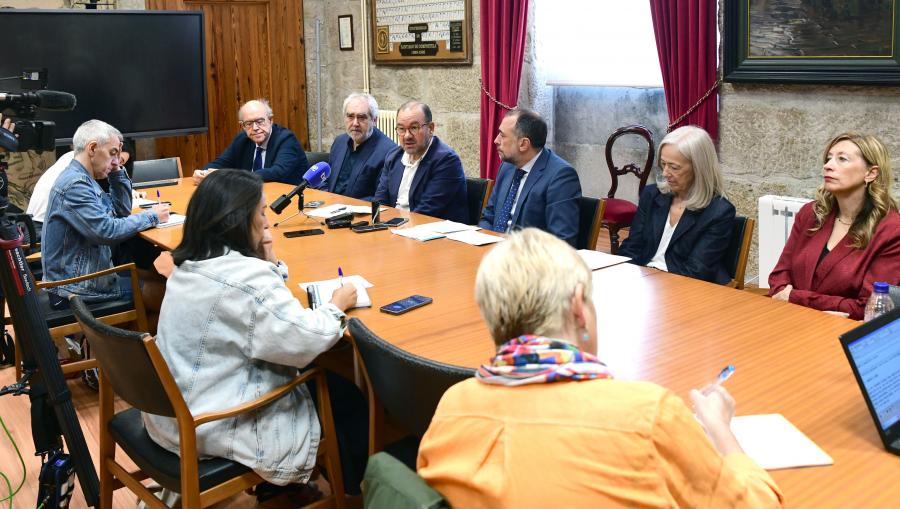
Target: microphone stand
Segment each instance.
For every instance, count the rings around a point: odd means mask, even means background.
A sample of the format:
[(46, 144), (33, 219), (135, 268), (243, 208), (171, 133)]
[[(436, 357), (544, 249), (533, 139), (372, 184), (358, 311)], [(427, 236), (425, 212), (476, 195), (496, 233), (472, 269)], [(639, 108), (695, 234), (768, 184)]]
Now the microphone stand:
[(273, 227), (277, 228), (280, 225), (299, 215), (303, 215), (308, 219), (312, 220), (316, 222), (321, 226), (325, 225), (324, 221), (320, 221), (305, 213), (303, 209), (305, 202), (304, 198), (303, 191), (301, 191), (297, 194), (298, 202), (298, 212), (297, 212), (282, 220), (274, 223)]

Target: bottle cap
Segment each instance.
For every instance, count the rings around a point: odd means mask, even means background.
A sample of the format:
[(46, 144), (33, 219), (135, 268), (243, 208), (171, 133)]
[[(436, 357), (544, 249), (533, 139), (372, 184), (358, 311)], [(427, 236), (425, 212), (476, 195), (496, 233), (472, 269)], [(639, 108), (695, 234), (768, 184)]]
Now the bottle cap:
[(874, 290), (874, 292), (879, 293), (889, 293), (889, 284), (885, 282), (875, 282), (873, 286)]

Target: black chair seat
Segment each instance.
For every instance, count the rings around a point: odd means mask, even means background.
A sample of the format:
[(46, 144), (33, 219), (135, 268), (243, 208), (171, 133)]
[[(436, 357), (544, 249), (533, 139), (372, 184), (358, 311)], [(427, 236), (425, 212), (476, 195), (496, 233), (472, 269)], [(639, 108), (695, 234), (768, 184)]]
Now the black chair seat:
[[(108, 429), (113, 439), (142, 470), (162, 486), (176, 492), (181, 492), (180, 477), (180, 459), (178, 455), (170, 452), (157, 444), (150, 438), (143, 424), (140, 411), (134, 408), (116, 414), (109, 422)], [(206, 490), (252, 470), (241, 464), (222, 458), (212, 458), (199, 461), (198, 465), (200, 493)]]
[[(58, 310), (51, 307), (50, 302), (50, 294), (46, 291), (39, 291), (38, 297), (39, 304), (44, 312), (47, 325), (50, 328), (76, 323), (76, 319), (71, 309), (64, 309)], [(134, 310), (134, 303), (132, 299), (121, 299), (110, 301), (89, 303), (88, 307), (96, 318)]]

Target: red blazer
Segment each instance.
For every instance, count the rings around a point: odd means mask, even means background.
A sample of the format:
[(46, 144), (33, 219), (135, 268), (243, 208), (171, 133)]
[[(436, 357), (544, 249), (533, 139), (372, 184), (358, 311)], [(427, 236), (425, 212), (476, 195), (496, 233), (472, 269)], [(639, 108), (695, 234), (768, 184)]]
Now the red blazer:
[(824, 226), (811, 236), (807, 231), (816, 223), (812, 202), (803, 206), (798, 213), (792, 231), (777, 265), (769, 276), (770, 295), (774, 295), (790, 283), (793, 287), (789, 297), (790, 302), (821, 310), (831, 310), (849, 313), (850, 318), (859, 320), (863, 318), (865, 306), (875, 281), (883, 281), (895, 285), (900, 284), (900, 214), (892, 210), (879, 224), (867, 247), (861, 250), (851, 247), (843, 238), (816, 268), (817, 261), (832, 231), (835, 219), (834, 212), (827, 217)]

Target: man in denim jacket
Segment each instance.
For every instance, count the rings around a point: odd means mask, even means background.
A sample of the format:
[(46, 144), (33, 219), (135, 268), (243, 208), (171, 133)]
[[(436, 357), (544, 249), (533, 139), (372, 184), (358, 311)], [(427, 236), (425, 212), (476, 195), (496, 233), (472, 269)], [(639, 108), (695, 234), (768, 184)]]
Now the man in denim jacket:
[[(118, 155), (121, 149), (121, 133), (106, 122), (90, 119), (79, 127), (73, 136), (74, 158), (52, 187), (42, 234), (42, 260), (45, 281), (57, 281), (88, 274), (112, 267), (111, 246), (126, 240), (143, 230), (168, 220), (169, 206), (159, 205), (135, 215), (131, 215), (132, 202), (131, 185), (124, 169), (119, 167)], [(79, 295), (89, 303), (124, 298), (131, 292), (125, 277), (121, 283), (115, 274), (49, 289), (52, 305), (56, 308), (64, 308), (70, 295)], [(110, 190), (108, 194), (103, 191), (96, 180), (108, 178)]]

